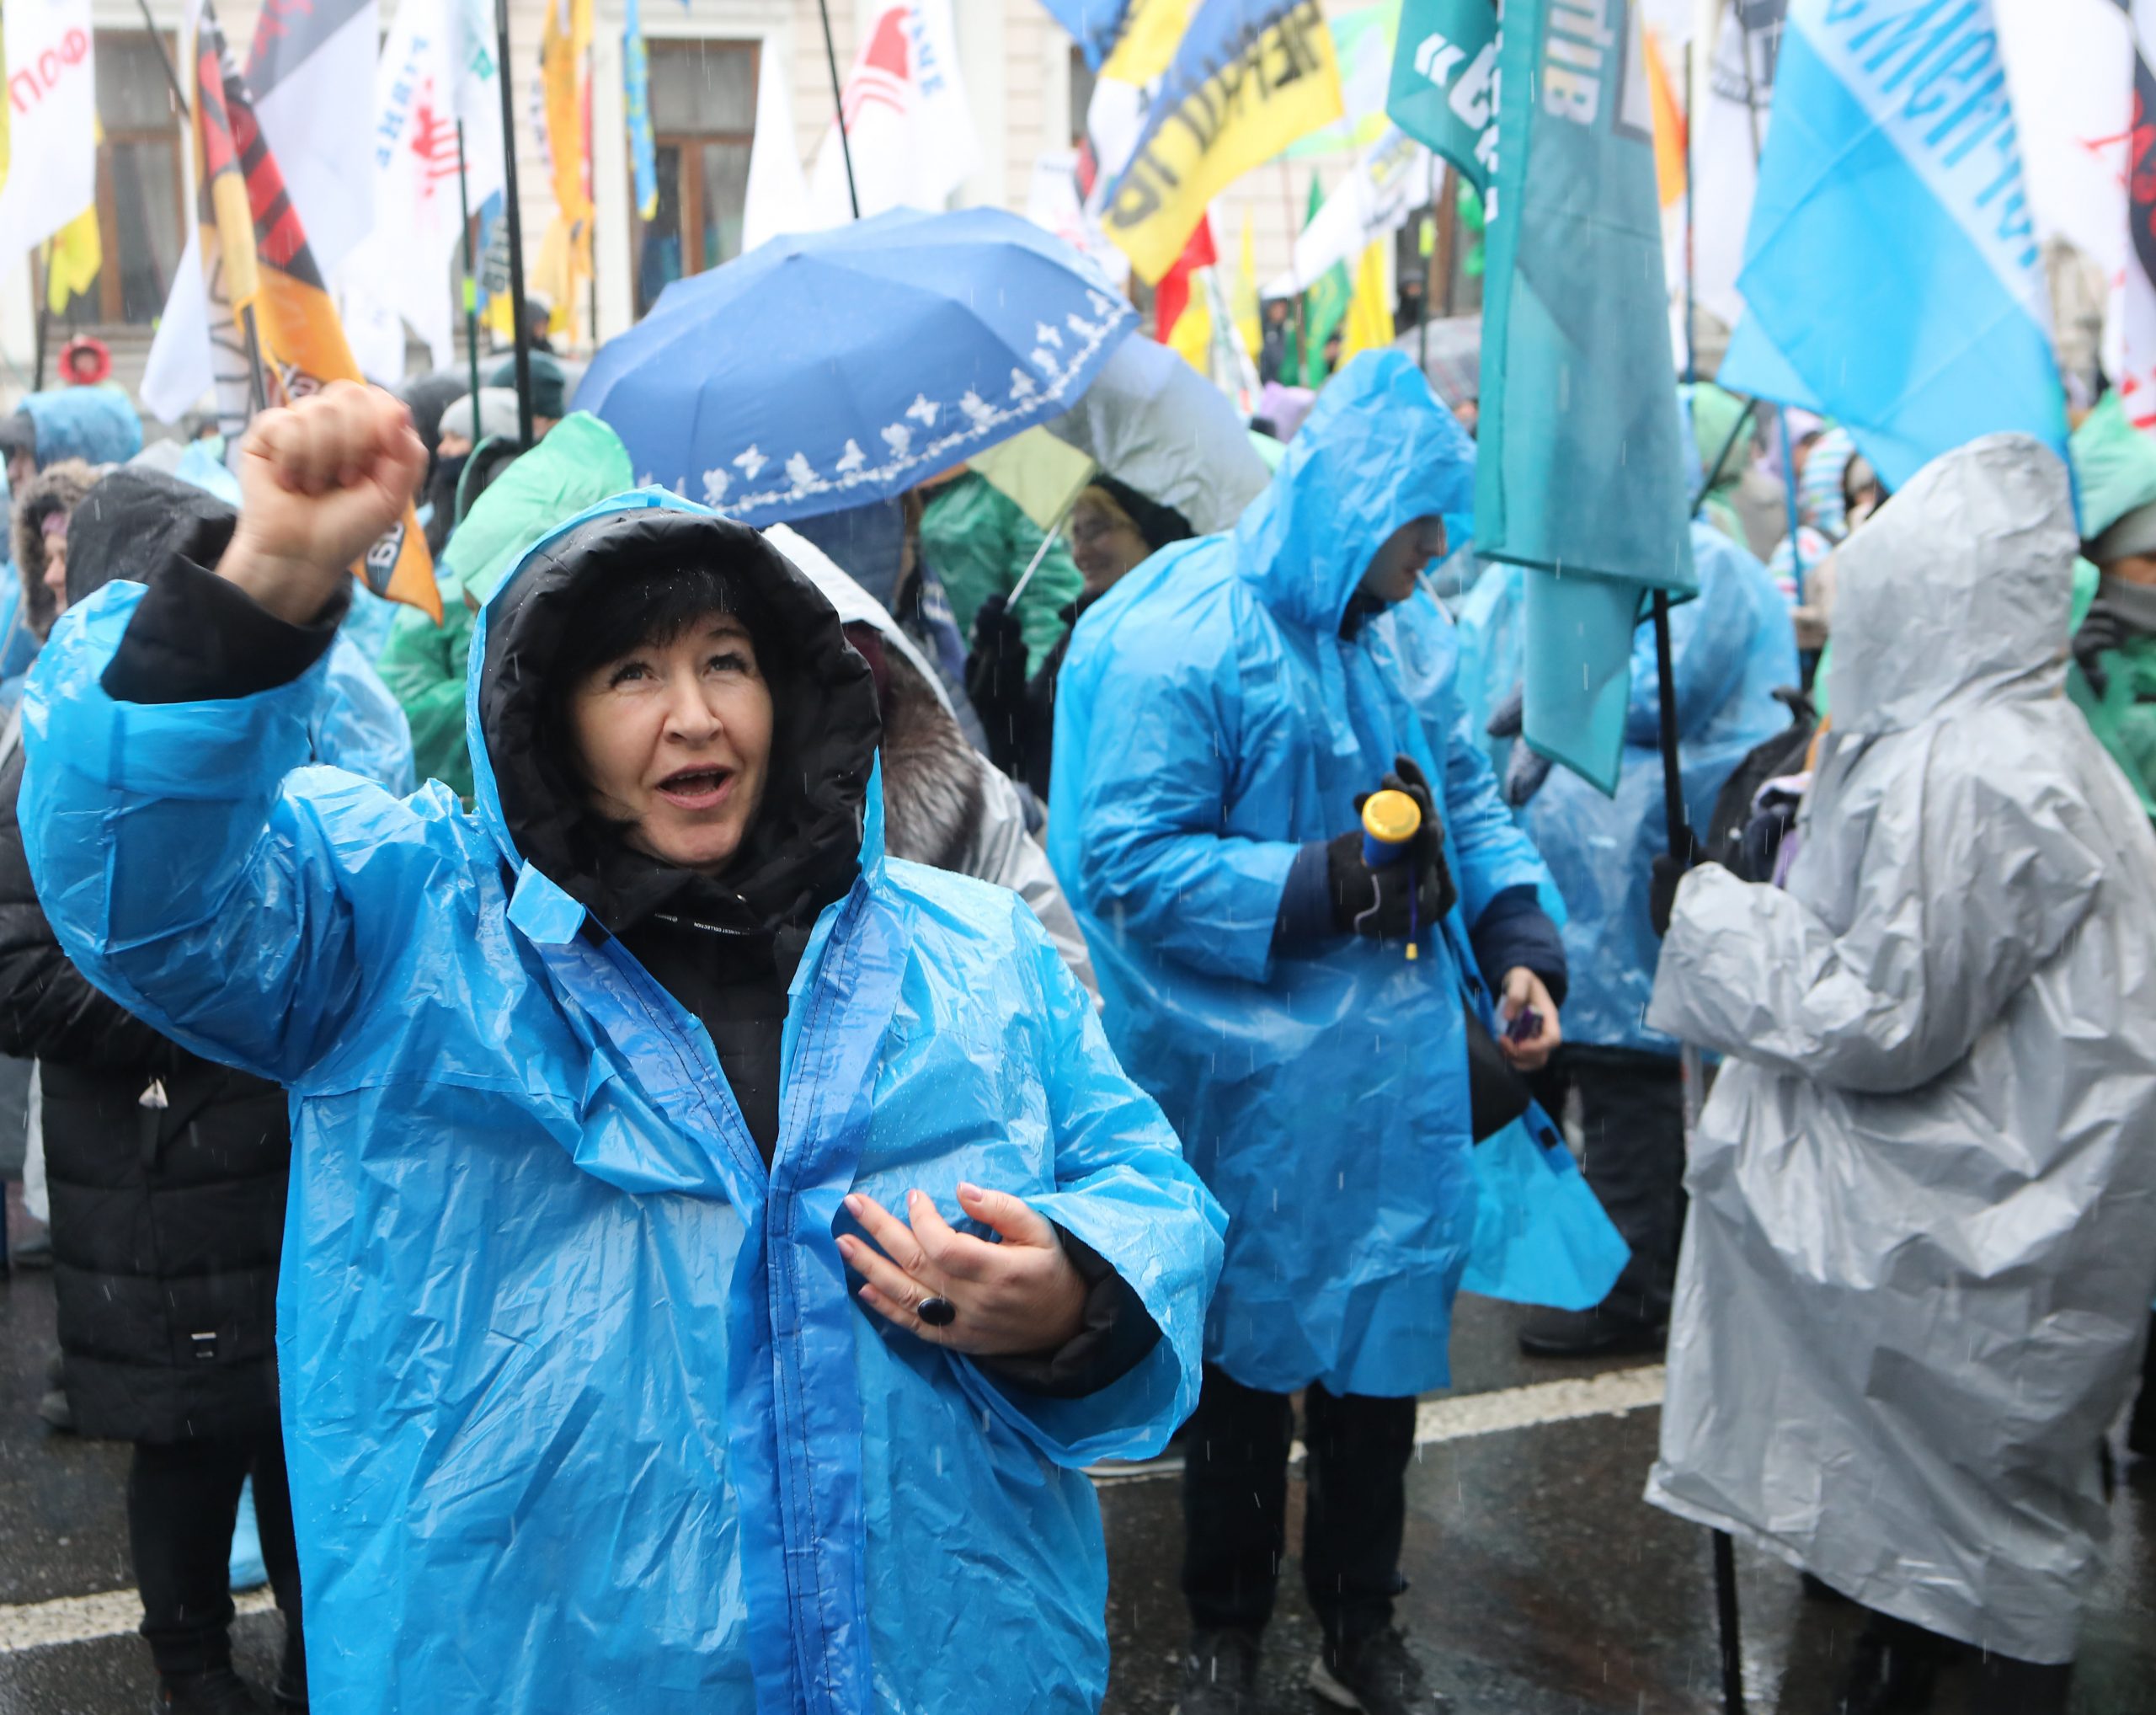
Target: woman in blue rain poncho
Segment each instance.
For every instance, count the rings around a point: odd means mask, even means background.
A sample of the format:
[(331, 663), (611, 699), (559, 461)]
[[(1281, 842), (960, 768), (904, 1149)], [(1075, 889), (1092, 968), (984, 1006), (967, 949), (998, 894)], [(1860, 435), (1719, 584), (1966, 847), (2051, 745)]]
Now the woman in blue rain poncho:
[(295, 1154), (277, 1333), (314, 1694), (339, 1712), (1091, 1710), (1105, 1684), (1105, 1558), (1082, 1461), (1156, 1451), (1196, 1396), (1198, 1331), (1221, 1223), (1155, 1109), (1116, 1068), (1086, 998), (1017, 895), (882, 856), (873, 687), (827, 602), (755, 534), (659, 494), (627, 496), (567, 522), (502, 581), (481, 617), (470, 670), (476, 815), (438, 785), (406, 800), (301, 761), (347, 565), (404, 503), (424, 457), (398, 404), (343, 385), (259, 421), (243, 465), (249, 505), (215, 574), (184, 552), (67, 614), (32, 682), (24, 822), (38, 889), (67, 952), (97, 983), (170, 1036), (291, 1086)]
[[(1455, 697), (1456, 637), (1415, 575), (1471, 499), (1474, 448), (1406, 358), (1390, 352), (1358, 358), (1329, 384), (1270, 484), (1230, 533), (1167, 548), (1129, 574), (1080, 622), (1059, 681), (1049, 850), (1092, 948), (1110, 1036), (1130, 1074), (1163, 1103), (1198, 1171), (1230, 1213), (1228, 1256), (1207, 1329), (1205, 1396), (1189, 1440), (1186, 1588), (1196, 1629), (1183, 1693), (1184, 1714), (1236, 1707), (1248, 1688), (1282, 1554), (1290, 1392), (1305, 1387), (1313, 1461), (1304, 1577), (1327, 1637), (1314, 1684), (1375, 1711), (1412, 1708), (1420, 1675), (1390, 1625), (1417, 1392), (1446, 1383), (1449, 1309), (1476, 1237), (1478, 1097), (1555, 1046), (1564, 970), (1545, 868), (1511, 820)], [(1396, 867), (1364, 868), (1357, 801), (1391, 775), (1424, 793), (1428, 847)], [(1544, 1022), (1534, 1043), (1496, 1044), (1495, 1029), (1531, 1005)], [(1598, 1231), (1606, 1231), (1566, 1162), (1561, 1171)], [(1598, 1298), (1616, 1262), (1587, 1289)]]
[[(1508, 785), (1541, 779), (1522, 813), (1524, 827), (1549, 865), (1567, 907), (1563, 934), (1571, 982), (1565, 1037), (1545, 1100), (1555, 1110), (1565, 1084), (1578, 1092), (1586, 1132), (1584, 1173), (1631, 1249), (1631, 1258), (1604, 1303), (1586, 1311), (1547, 1311), (1521, 1328), (1521, 1345), (1534, 1356), (1658, 1348), (1665, 1336), (1683, 1218), (1684, 1126), (1677, 1043), (1644, 1023), (1659, 948), (1647, 911), (1652, 863), (1668, 846), (1653, 628), (1642, 622), (1635, 636), (1621, 770), (1614, 793), (1607, 796), (1570, 770), (1513, 770)], [(1761, 564), (1712, 526), (1695, 521), (1690, 532), (1699, 592), (1671, 611), (1673, 665), (1684, 797), (1692, 825), (1705, 828), (1723, 783), (1750, 749), (1788, 725), (1790, 715), (1773, 693), (1798, 682), (1794, 633), (1788, 610)], [(1482, 686), (1519, 683), (1521, 571), (1500, 565), (1485, 574), (1460, 611), (1464, 651), (1484, 664)], [(1499, 724), (1517, 733), (1517, 702)]]

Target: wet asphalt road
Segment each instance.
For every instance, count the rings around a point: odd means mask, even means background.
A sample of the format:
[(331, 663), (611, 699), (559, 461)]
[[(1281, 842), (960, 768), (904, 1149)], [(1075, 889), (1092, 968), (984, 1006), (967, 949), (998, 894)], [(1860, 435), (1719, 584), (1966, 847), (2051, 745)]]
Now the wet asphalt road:
[[(1422, 1446), (1411, 1474), (1402, 1616), (1437, 1686), (1454, 1696), (1459, 1715), (1706, 1715), (1720, 1708), (1708, 1545), (1703, 1534), (1646, 1506), (1637, 1499), (1654, 1447), (1659, 1412), (1652, 1408), (1516, 1429)], [(0, 1607), (120, 1589), (131, 1585), (124, 1531), (125, 1447), (49, 1435), (35, 1414), (53, 1332), (50, 1276), (27, 1274), (0, 1285)], [(1173, 1704), (1185, 1623), (1177, 1584), (1181, 1523), (1178, 1484), (1171, 1477), (1113, 1485), (1101, 1494), (1112, 1567), (1109, 1626), (1115, 1660), (1106, 1707), (1113, 1715), (1165, 1715)], [(2107, 1575), (2092, 1607), (2077, 1686), (2075, 1715), (2156, 1715), (2156, 1471), (2143, 1466), (2120, 1486)], [(1853, 1609), (1804, 1597), (1792, 1572), (1739, 1552), (1748, 1689), (1757, 1715), (1829, 1715), (1833, 1675), (1855, 1626)], [(131, 1635), (0, 1651), (0, 1715), (141, 1715), (153, 1684), (141, 1644)], [(1524, 1312), (1464, 1298), (1454, 1346), (1457, 1392), (1485, 1392), (1615, 1366), (1532, 1363), (1517, 1355), (1510, 1335)], [(1302, 1686), (1317, 1632), (1297, 1584), (1300, 1480), (1291, 1483), (1290, 1557), (1263, 1666), (1263, 1715), (1319, 1715), (1323, 1707)], [(274, 1670), (275, 1616), (257, 1613), (237, 1623), (241, 1670), (264, 1683)], [(1956, 1715), (1952, 1685), (1939, 1715)]]

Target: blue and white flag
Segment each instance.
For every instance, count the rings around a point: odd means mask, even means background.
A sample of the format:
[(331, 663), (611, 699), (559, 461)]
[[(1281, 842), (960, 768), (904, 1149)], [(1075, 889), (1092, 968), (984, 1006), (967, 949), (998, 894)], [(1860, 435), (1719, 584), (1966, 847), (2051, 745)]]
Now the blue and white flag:
[(1776, 80), (1774, 126), (1767, 139), (1739, 285), (1748, 310), (1718, 377), (1726, 387), (1828, 413), (1844, 424), (1889, 487), (1901, 487), (1929, 459), (1988, 432), (2031, 433), (2066, 457), (2066, 405), (2051, 348), (2046, 280), (1990, 0), (1790, 0)]

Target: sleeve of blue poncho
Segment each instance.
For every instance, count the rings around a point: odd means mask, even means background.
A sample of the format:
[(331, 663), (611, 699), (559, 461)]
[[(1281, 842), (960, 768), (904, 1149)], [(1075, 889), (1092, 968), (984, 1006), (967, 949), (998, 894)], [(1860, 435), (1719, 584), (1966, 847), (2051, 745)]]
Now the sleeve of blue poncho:
[(1225, 829), (1239, 737), (1234, 685), (1221, 686), (1213, 671), (1187, 659), (1187, 638), (1133, 636), (1127, 627), (1093, 696), (1095, 736), (1079, 799), (1078, 884), (1086, 911), (1165, 955), (1206, 975), (1262, 981), (1268, 973), (1280, 899), (1300, 842), (1253, 839)]
[(1156, 1453), (1197, 1404), (1205, 1310), (1222, 1264), (1225, 1215), (1190, 1167), (1158, 1106), (1123, 1073), (1106, 1039), (1091, 1001), (1038, 927), (1021, 918), (1020, 932), (1030, 948), (1042, 1006), (1040, 1072), (1046, 1086), (1055, 1146), (1055, 1190), (1032, 1199), (1038, 1210), (1097, 1253), (1134, 1291), (1160, 1334), (1145, 1356), (1117, 1380), (1080, 1398), (1055, 1398), (990, 1381), (1001, 1413), (1056, 1463), (1076, 1467), (1102, 1457), (1143, 1457)]
[(318, 659), (295, 679), (249, 693), (192, 701), (135, 702), (114, 695), (104, 683), (145, 589), (116, 581), (65, 616), (30, 677), (24, 708), (26, 768), (21, 822), (32, 874), (61, 944), (91, 981), (131, 1012), (189, 1049), (286, 1085), (298, 1082), (332, 1049), (362, 1001), (350, 868), (372, 858), (374, 884), (392, 892), (393, 851), (411, 812), (377, 789), (329, 772), (290, 774), (309, 760), (308, 730), (325, 693), (325, 665)]

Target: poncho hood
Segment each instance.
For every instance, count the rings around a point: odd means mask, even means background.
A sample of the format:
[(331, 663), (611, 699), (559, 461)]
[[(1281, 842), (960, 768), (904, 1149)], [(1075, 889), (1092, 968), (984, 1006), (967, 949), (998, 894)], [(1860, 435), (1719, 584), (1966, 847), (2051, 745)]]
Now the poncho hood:
[(1955, 710), (2005, 697), (2039, 698), (2058, 695), (2063, 689), (2076, 538), (2072, 493), (2065, 465), (2033, 436), (2002, 434), (1984, 436), (1927, 465), (1839, 550), (1829, 692), (1835, 726), (1848, 733), (1879, 734), (1903, 730)]
[(1420, 516), (1463, 516), (1472, 510), (1476, 447), (1405, 354), (1387, 351), (1358, 355), (1329, 382), (1264, 491), (1250, 505), (1233, 533), (1237, 569), (1276, 615), (1326, 635), (1337, 633), (1350, 599), (1378, 550), (1396, 530)]
[[(522, 868), (517, 891), (526, 911), (551, 911), (563, 895), (617, 933), (670, 901), (743, 931), (804, 922), (847, 890), (863, 865), (881, 859), (880, 830), (866, 827), (879, 724), (869, 667), (846, 642), (837, 614), (813, 584), (754, 531), (658, 491), (618, 496), (572, 519), (535, 545), (489, 598), (477, 625), (467, 680), (467, 725), (478, 811), (510, 858)], [(766, 797), (742, 851), (723, 877), (710, 879), (631, 851), (590, 810), (555, 732), (551, 670), (578, 605), (594, 580), (649, 572), (654, 564), (718, 568), (734, 582), (772, 696), (775, 718)]]
[(29, 394), (20, 405), (35, 428), (35, 459), (40, 469), (61, 459), (78, 458), (94, 465), (121, 462), (133, 457), (144, 446), (141, 418), (124, 392), (115, 386), (104, 385), (67, 388)]

